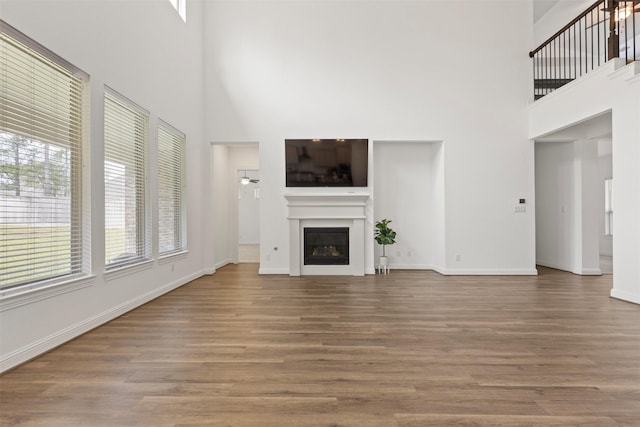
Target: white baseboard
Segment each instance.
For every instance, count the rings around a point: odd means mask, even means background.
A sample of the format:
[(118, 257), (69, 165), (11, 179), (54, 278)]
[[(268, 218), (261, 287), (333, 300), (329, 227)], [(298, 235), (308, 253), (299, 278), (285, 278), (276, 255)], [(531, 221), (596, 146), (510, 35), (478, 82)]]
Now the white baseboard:
[(612, 289), (610, 293), (610, 296), (617, 299), (636, 304), (640, 304), (640, 295), (625, 292), (614, 289)]
[(541, 266), (555, 269), (570, 272), (577, 275), (602, 275), (602, 271), (598, 268), (585, 268), (580, 270), (565, 266), (556, 264), (551, 262), (537, 261), (537, 264)]
[(64, 343), (81, 335), (120, 316), (131, 310), (181, 286), (203, 275), (202, 271), (198, 271), (159, 288), (130, 300), (54, 333), (50, 335), (4, 355), (0, 359), (0, 373), (4, 372), (57, 347)]
[(390, 263), (390, 266), (391, 270), (433, 270), (433, 266), (429, 264), (402, 264)]
[(573, 272), (573, 270), (571, 266), (560, 265), (552, 262), (548, 262), (543, 260), (538, 260), (537, 259), (536, 264), (543, 267), (551, 268), (555, 269), (569, 272)]
[(230, 258), (227, 259), (222, 261), (221, 261), (215, 264), (214, 265), (214, 269), (219, 269), (225, 266), (226, 265), (235, 263), (234, 262), (234, 260)]
[(289, 269), (287, 268), (266, 268), (260, 267), (258, 273), (258, 274), (263, 275), (289, 275)]
[(573, 271), (574, 274), (581, 275), (602, 275), (602, 271), (598, 268), (588, 269), (589, 268), (585, 269)]
[(437, 265), (433, 265), (432, 268), (432, 270), (440, 274), (445, 275), (446, 275), (445, 270), (446, 272), (446, 268)]
[(210, 267), (208, 267), (201, 270), (201, 274), (204, 275), (211, 275), (215, 274), (216, 270), (216, 267), (214, 266)]
[(444, 275), (538, 275), (537, 269), (469, 269), (464, 269), (448, 268), (441, 271), (435, 270)]

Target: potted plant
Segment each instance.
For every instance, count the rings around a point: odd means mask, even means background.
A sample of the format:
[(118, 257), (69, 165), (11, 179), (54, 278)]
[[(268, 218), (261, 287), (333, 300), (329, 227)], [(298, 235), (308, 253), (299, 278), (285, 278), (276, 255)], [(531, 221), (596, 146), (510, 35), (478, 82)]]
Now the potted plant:
[(395, 243), (396, 232), (388, 226), (392, 221), (387, 219), (383, 219), (375, 223), (375, 233), (374, 237), (377, 243), (381, 245), (383, 249), (382, 254), (379, 258), (379, 265), (385, 269), (386, 272), (388, 265), (388, 259), (386, 255), (386, 245), (391, 245)]

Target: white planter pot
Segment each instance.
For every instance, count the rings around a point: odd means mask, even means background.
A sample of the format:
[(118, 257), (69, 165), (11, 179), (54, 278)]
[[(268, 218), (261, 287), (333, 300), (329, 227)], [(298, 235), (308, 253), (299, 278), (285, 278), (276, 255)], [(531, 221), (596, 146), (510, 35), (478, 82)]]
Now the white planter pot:
[(377, 267), (378, 273), (383, 274), (389, 274), (389, 261), (387, 256), (380, 256), (379, 259), (379, 263)]

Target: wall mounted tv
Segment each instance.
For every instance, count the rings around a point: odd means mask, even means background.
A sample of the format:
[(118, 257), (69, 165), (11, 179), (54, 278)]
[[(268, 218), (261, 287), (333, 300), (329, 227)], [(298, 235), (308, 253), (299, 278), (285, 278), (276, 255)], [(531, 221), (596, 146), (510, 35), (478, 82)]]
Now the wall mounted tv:
[(286, 187), (367, 187), (368, 157), (368, 139), (285, 139), (286, 165)]

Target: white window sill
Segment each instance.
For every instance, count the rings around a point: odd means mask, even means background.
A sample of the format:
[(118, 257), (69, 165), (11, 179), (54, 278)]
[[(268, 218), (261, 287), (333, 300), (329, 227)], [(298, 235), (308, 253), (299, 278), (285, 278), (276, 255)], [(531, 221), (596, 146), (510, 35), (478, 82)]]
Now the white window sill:
[(0, 312), (8, 310), (25, 305), (84, 288), (93, 285), (95, 279), (95, 275), (84, 275), (84, 276), (72, 278), (63, 281), (55, 282), (44, 282), (21, 286), (16, 288), (0, 291)]
[(158, 263), (162, 265), (167, 263), (172, 262), (186, 258), (187, 258), (189, 252), (188, 250), (184, 250), (182, 251), (174, 252), (166, 254), (161, 254), (158, 259)]
[(104, 281), (110, 281), (122, 277), (130, 275), (138, 272), (151, 269), (153, 265), (153, 260), (145, 260), (140, 262), (108, 270), (104, 274)]

